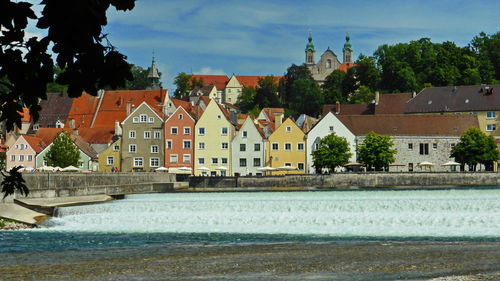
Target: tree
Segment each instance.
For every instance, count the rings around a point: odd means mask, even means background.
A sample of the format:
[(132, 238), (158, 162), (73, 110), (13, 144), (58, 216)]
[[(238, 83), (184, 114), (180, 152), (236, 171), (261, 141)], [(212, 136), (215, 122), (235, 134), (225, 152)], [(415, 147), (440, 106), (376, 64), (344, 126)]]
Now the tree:
[(258, 85), (256, 89), (256, 94), (254, 99), (254, 103), (258, 105), (260, 108), (271, 107), (280, 107), (281, 105), (278, 96), (278, 86), (276, 80), (273, 76), (266, 76), (266, 77), (258, 79)]
[(251, 110), (256, 106), (255, 102), (256, 90), (252, 87), (248, 87), (250, 88), (243, 88), (241, 95), (239, 96), (235, 105), (241, 109), (243, 113), (246, 113)]
[(331, 134), (326, 136), (320, 140), (319, 147), (312, 152), (313, 162), (313, 166), (315, 167), (316, 173), (321, 173), (322, 168), (327, 168), (334, 173), (336, 167), (341, 166), (347, 164), (351, 156), (349, 144), (345, 138), (337, 136), (334, 132)]
[(78, 148), (75, 144), (71, 137), (70, 133), (63, 131), (58, 134), (44, 158), (49, 166), (53, 166), (66, 167), (71, 165), (77, 167), (81, 165), (80, 158), (80, 152)]
[(306, 114), (312, 116), (318, 116), (321, 111), (321, 107), (324, 103), (323, 95), (321, 89), (315, 81), (310, 79), (306, 79), (302, 78), (294, 81), (290, 88), (289, 92), (291, 96), (291, 100), (289, 101), (288, 108), (293, 115)]
[(20, 192), (20, 194), (26, 196), (29, 194), (29, 188), (25, 185), (25, 181), (22, 177), (22, 174), (18, 171), (23, 167), (18, 166), (11, 169), (8, 174), (4, 174), (3, 171), (1, 173), (3, 177), (3, 181), (1, 182), (2, 188), (2, 193), (4, 193), (3, 199), (10, 195), (14, 194), (16, 190)]
[[(150, 82), (148, 78), (149, 70), (150, 69), (145, 69), (139, 66), (133, 65), (131, 65), (131, 71), (133, 79), (130, 81), (128, 81), (124, 89), (125, 90), (142, 90), (146, 89), (150, 86)], [(161, 77), (161, 73), (158, 73), (160, 77)]]
[(371, 133), (366, 134), (363, 143), (357, 145), (358, 161), (364, 165), (370, 170), (373, 168), (377, 171), (381, 171), (382, 169), (387, 168), (389, 164), (394, 162), (395, 158), (396, 150), (390, 148), (394, 145), (390, 136), (382, 136), (377, 134), (373, 132), (369, 132)]
[(310, 71), (305, 64), (299, 66), (292, 64), (287, 70), (287, 71), (281, 80), (279, 87), (279, 91), (281, 102), (286, 107), (294, 97), (291, 88), (294, 82), (299, 79), (305, 79), (313, 81), (312, 75)]
[(376, 94), (372, 92), (369, 87), (365, 86), (360, 86), (358, 90), (353, 94), (349, 97), (349, 102), (355, 104), (371, 104)]
[(343, 94), (343, 82), (346, 76), (346, 73), (340, 70), (334, 70), (331, 74), (327, 76), (323, 85), (322, 86), (324, 97), (324, 102), (327, 104), (333, 104), (337, 102), (343, 103), (347, 103), (347, 96)]
[(193, 88), (191, 80), (192, 80), (192, 76), (183, 72), (180, 72), (177, 76), (174, 81), (174, 83), (177, 87), (175, 91), (174, 92), (174, 97), (178, 99), (186, 99), (189, 95), (189, 93)]
[(480, 163), (486, 166), (486, 170), (492, 170), (494, 162), (500, 159), (500, 153), (493, 137), (487, 135), (477, 128), (471, 127), (461, 136), (460, 140), (451, 152), (451, 157), (454, 157), (457, 162), (461, 163), (462, 167), (466, 164), (470, 165), (475, 172), (476, 166)]

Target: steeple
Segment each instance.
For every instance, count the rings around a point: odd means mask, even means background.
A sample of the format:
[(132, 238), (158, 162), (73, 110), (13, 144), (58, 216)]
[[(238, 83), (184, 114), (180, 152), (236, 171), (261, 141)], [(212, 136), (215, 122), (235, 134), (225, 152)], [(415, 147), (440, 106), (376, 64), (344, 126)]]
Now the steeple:
[(152, 63), (148, 73), (148, 75), (147, 77), (150, 82), (150, 86), (147, 88), (152, 89), (158, 89), (160, 88), (160, 84), (159, 82), (160, 76), (157, 68), (155, 63), (154, 50), (153, 53)]
[(346, 40), (346, 41), (343, 48), (343, 63), (352, 63), (352, 46), (350, 42), (350, 37), (348, 33), (345, 38)]
[(312, 40), (313, 40), (312, 37), (311, 32), (309, 32), (308, 42), (306, 46), (305, 52), (306, 56), (306, 65), (311, 65), (315, 64), (315, 60), (314, 56), (315, 52), (315, 48), (313, 43)]

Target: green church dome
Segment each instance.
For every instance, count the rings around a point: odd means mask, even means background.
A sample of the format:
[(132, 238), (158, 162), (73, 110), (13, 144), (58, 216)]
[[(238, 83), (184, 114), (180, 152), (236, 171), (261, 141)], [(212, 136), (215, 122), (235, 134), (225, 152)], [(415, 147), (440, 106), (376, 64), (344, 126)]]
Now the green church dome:
[(352, 51), (352, 46), (350, 42), (349, 43), (350, 39), (350, 37), (347, 33), (346, 38), (346, 42), (345, 42), (343, 50), (347, 50)]
[(309, 41), (307, 45), (306, 46), (305, 52), (306, 50), (306, 52), (310, 51), (315, 52), (315, 48), (313, 43), (312, 42), (312, 38), (311, 34), (309, 34), (308, 41)]

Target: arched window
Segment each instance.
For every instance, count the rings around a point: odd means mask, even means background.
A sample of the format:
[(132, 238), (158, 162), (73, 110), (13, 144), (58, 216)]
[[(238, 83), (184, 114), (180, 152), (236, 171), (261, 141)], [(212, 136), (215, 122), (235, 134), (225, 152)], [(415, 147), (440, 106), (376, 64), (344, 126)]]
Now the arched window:
[(329, 68), (327, 69), (332, 68), (332, 63), (331, 59), (328, 59), (326, 63), (326, 68)]

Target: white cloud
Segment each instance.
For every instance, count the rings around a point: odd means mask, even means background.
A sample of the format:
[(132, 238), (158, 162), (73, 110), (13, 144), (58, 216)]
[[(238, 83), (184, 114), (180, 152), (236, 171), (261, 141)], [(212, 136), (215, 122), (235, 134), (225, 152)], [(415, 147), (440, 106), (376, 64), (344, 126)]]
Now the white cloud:
[(216, 69), (209, 67), (202, 67), (201, 69), (195, 72), (194, 73), (194, 74), (207, 75), (228, 75), (221, 69)]

